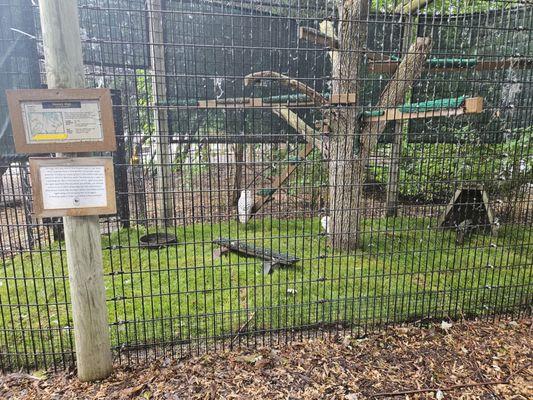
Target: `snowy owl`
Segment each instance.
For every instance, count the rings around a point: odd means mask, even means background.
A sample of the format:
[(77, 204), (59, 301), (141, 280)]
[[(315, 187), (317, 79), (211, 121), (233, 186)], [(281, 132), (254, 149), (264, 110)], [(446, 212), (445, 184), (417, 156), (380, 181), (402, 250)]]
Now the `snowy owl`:
[(252, 210), (254, 203), (254, 196), (252, 190), (242, 190), (238, 202), (238, 218), (241, 223), (246, 223), (249, 219), (251, 215)]
[(326, 215), (321, 218), (321, 223), (322, 227), (327, 234), (330, 234), (330, 217)]

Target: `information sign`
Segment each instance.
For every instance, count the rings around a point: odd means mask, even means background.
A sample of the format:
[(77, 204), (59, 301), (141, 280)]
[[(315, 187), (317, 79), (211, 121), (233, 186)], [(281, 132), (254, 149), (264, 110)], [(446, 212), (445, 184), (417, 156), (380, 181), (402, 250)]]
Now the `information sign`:
[(17, 152), (24, 153), (85, 152), (115, 150), (116, 146), (110, 91), (106, 89), (29, 89), (27, 90), (8, 90), (7, 95), (15, 145)]
[(106, 157), (81, 157), (79, 158), (30, 158), (30, 169), (34, 200), (34, 212), (39, 217), (76, 216), (91, 215), (116, 214), (114, 179), (112, 158)]

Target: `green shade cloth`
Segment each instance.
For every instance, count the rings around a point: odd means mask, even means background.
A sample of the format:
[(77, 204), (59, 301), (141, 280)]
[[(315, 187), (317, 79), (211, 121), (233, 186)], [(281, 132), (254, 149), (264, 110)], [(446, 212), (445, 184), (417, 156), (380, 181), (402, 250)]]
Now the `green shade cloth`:
[(364, 111), (363, 114), (364, 117), (377, 117), (382, 116), (386, 113), (385, 112), (384, 110), (373, 110), (371, 111)]
[(263, 188), (265, 189), (261, 189), (257, 190), (257, 193), (259, 196), (266, 197), (273, 195), (275, 193), (276, 189), (270, 188)]
[(434, 110), (456, 108), (460, 107), (464, 102), (467, 96), (462, 96), (454, 98), (448, 98), (429, 101), (417, 103), (407, 104), (402, 105), (397, 109), (404, 113), (417, 112), (422, 112)]
[(431, 58), (427, 60), (427, 64), (432, 67), (440, 67), (444, 68), (449, 67), (461, 67), (466, 68), (475, 67), (478, 63), (477, 58)]

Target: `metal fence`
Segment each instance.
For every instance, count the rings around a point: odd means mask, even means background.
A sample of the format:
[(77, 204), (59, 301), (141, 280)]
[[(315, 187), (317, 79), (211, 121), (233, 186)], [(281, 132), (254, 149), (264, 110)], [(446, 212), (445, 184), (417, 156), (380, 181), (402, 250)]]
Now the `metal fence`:
[[(112, 88), (118, 150), (114, 154), (119, 214), (101, 220), (104, 268), (112, 344), (118, 361), (136, 362), (164, 355), (181, 356), (243, 345), (259, 345), (344, 331), (357, 336), (391, 323), (530, 313), (532, 301), (533, 113), (533, 8), (524, 1), (437, 1), (410, 13), (395, 0), (370, 0), (368, 14), (339, 14), (338, 2), (314, 0), (185, 1), (181, 0), (78, 0), (87, 86)], [(47, 367), (64, 368), (73, 364), (73, 336), (61, 219), (37, 220), (33, 214), (26, 156), (14, 153), (3, 92), (0, 96), (0, 370)], [(0, 0), (0, 88), (40, 87), (44, 81), (38, 9), (31, 0)], [(353, 246), (338, 245), (334, 237), (342, 237)]]

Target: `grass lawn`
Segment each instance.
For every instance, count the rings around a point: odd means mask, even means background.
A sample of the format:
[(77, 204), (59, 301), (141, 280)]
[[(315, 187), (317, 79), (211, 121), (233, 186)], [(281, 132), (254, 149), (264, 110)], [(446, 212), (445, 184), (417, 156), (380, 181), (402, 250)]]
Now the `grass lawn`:
[[(352, 254), (340, 253), (329, 250), (318, 219), (282, 220), (267, 218), (255, 221), (244, 227), (235, 222), (200, 224), (168, 230), (177, 235), (180, 244), (159, 250), (138, 249), (138, 237), (147, 232), (141, 226), (103, 236), (105, 278), (113, 346), (127, 346), (184, 341), (208, 342), (213, 337), (231, 337), (248, 320), (248, 329), (260, 331), (289, 327), (315, 327), (321, 324), (345, 322), (361, 329), (374, 324), (429, 317), (438, 318), (488, 314), (515, 309), (530, 302), (532, 297), (532, 228), (516, 225), (502, 226), (497, 237), (481, 234), (473, 235), (460, 246), (455, 244), (455, 232), (435, 229), (433, 219), (406, 217), (364, 220), (363, 248)], [(0, 351), (6, 355), (6, 362), (29, 364), (49, 361), (52, 354), (72, 347), (66, 258), (59, 243), (5, 261), (0, 272)], [(232, 254), (227, 257), (213, 258), (211, 241), (219, 237), (238, 238), (276, 251), (292, 253), (301, 259), (295, 268), (281, 269), (270, 275), (262, 275), (262, 261)], [(13, 354), (41, 354), (37, 357)]]

